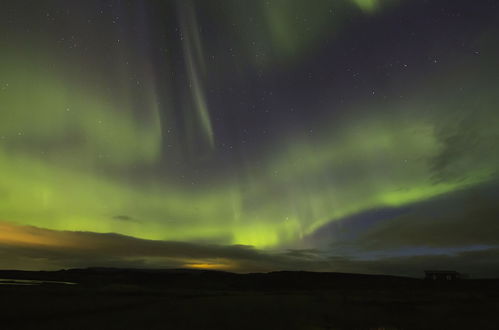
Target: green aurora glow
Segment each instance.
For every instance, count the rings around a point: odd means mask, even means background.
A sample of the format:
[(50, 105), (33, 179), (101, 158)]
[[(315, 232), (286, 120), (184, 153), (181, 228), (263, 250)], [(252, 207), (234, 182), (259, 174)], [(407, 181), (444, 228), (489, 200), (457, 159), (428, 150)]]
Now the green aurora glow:
[[(385, 102), (360, 98), (339, 110), (343, 115), (330, 115), (339, 105), (325, 100), (321, 106), (325, 109), (309, 109), (321, 114), (311, 135), (306, 127), (274, 135), (257, 148), (227, 167), (207, 166), (206, 174), (195, 182), (181, 181), (173, 168), (190, 170), (193, 162), (214, 164), (220, 160), (216, 150), (220, 140), (214, 122), (216, 109), (210, 107), (207, 96), (213, 70), (204, 63), (205, 56), (193, 1), (178, 8), (183, 33), (182, 50), (185, 58), (186, 94), (191, 106), (185, 106), (183, 126), (174, 128), (184, 135), (168, 136), (176, 104), (160, 101), (160, 94), (170, 96), (176, 93), (171, 85), (158, 85), (152, 69), (148, 69), (140, 81), (141, 89), (136, 95), (134, 82), (113, 85), (109, 92), (91, 82), (101, 79), (98, 72), (89, 71), (76, 78), (65, 65), (61, 54), (36, 44), (27, 47), (29, 52), (12, 50), (1, 55), (0, 70), (0, 219), (18, 224), (57, 230), (112, 232), (148, 239), (209, 242), (249, 245), (261, 248), (276, 248), (296, 242), (330, 222), (375, 209), (406, 206), (491, 181), (496, 178), (498, 154), (494, 151), (486, 157), (477, 157), (473, 150), (464, 150), (439, 172), (434, 165), (448, 152), (448, 138), (457, 128), (447, 121), (457, 113), (464, 119), (476, 115), (487, 119), (473, 121), (478, 146), (488, 149), (499, 133), (499, 116), (495, 85), (485, 80), (468, 83), (473, 74), (464, 73), (458, 83), (453, 73), (461, 66), (474, 67), (463, 59), (454, 60), (441, 71), (407, 85), (404, 100)], [(266, 58), (256, 58), (249, 49), (247, 63), (257, 69), (270, 70), (277, 61), (291, 69), (306, 60), (324, 38), (339, 35), (350, 26), (349, 19), (381, 16), (387, 4), (394, 5), (402, 2), (369, 0), (344, 1), (333, 7), (339, 19), (329, 20), (331, 1), (319, 1), (312, 7), (305, 1), (295, 1), (291, 7), (283, 0), (267, 6), (264, 0), (256, 6), (267, 33), (258, 39), (265, 49)], [(475, 93), (466, 98), (467, 109), (456, 110), (455, 100), (444, 95), (447, 88), (439, 95), (425, 91), (443, 84), (475, 87)], [(182, 136), (185, 149), (203, 151), (191, 159), (176, 151), (169, 152), (168, 146), (179, 142)], [(308, 26), (312, 34), (293, 32), (304, 28), (294, 17), (303, 11), (315, 20)], [(260, 33), (241, 24), (240, 41), (245, 43)], [(176, 65), (172, 59), (165, 59), (167, 68)], [(112, 85), (114, 80), (104, 78), (103, 86)], [(140, 115), (137, 114), (137, 99), (140, 100)], [(485, 40), (483, 46), (495, 51)], [(125, 60), (118, 55), (117, 65)], [(478, 66), (484, 70), (487, 60)], [(228, 2), (227, 9), (235, 4)]]

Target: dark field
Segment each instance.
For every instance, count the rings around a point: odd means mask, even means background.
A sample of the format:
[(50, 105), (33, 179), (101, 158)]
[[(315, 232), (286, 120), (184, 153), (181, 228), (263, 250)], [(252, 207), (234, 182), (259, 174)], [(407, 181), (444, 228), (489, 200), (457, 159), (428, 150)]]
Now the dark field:
[(284, 272), (240, 275), (220, 272), (198, 271), (153, 271), (95, 269), (54, 272), (0, 272), (0, 279), (29, 279), (74, 282), (79, 284), (0, 285), (0, 329), (7, 329), (497, 329), (499, 322), (499, 280), (462, 280), (450, 283), (441, 283), (398, 277), (324, 273)]

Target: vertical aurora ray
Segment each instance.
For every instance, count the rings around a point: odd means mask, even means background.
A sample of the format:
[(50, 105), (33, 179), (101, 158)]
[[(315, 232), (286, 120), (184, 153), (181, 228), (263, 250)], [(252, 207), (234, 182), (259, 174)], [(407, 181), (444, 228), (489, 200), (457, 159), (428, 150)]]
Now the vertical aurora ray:
[(197, 23), (196, 16), (193, 5), (190, 1), (179, 1), (178, 3), (181, 26), (181, 39), (185, 60), (185, 64), (188, 77), (189, 88), (196, 112), (199, 125), (210, 146), (214, 148), (214, 135), (209, 111), (206, 99), (204, 94), (201, 74), (202, 76), (206, 71), (202, 46), (199, 34), (199, 27)]

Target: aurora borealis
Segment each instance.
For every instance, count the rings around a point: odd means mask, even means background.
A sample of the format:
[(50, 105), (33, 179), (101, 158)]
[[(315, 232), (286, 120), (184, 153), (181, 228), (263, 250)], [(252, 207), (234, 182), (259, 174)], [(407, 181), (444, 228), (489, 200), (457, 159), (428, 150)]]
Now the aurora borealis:
[[(420, 267), (458, 264), (468, 272), (492, 273), (499, 244), (498, 210), (499, 116), (498, 42), (499, 8), (495, 1), (434, 0), (240, 0), (147, 0), (31, 1), (3, 1), (0, 17), (0, 268), (50, 269), (85, 266), (190, 267), (251, 271), (286, 269), (404, 273), (417, 272)], [(477, 254), (489, 256), (476, 266)]]

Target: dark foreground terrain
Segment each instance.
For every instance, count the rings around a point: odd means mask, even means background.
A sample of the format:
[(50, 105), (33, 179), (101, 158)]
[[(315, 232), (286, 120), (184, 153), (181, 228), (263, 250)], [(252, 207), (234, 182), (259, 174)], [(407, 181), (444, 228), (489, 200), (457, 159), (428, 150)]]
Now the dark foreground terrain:
[[(221, 272), (178, 270), (159, 271), (147, 270), (89, 269), (47, 272), (0, 271), (0, 293), (0, 329), (387, 329), (499, 329), (499, 280), (462, 280), (449, 283), (430, 282), (422, 280), (397, 277), (326, 273), (286, 272), (241, 275)], [(78, 284), (15, 282), (11, 279), (72, 282)]]

